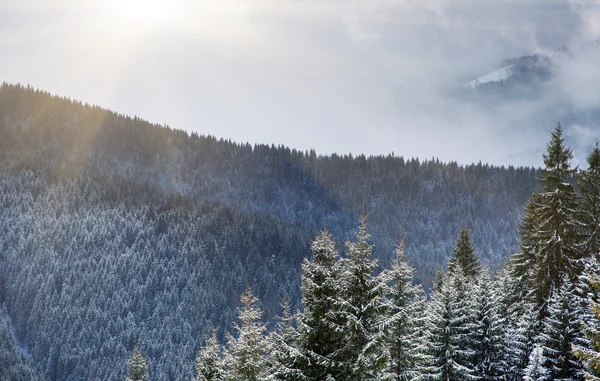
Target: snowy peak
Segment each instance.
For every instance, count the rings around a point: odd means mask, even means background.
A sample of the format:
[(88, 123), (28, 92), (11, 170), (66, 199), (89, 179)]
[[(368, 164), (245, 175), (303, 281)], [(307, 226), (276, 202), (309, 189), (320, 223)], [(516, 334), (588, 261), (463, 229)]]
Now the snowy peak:
[(511, 76), (514, 72), (513, 67), (515, 66), (511, 64), (511, 65), (506, 66), (485, 75), (478, 78), (467, 83), (465, 87), (470, 88), (475, 88), (480, 85), (493, 82), (500, 82), (505, 80)]

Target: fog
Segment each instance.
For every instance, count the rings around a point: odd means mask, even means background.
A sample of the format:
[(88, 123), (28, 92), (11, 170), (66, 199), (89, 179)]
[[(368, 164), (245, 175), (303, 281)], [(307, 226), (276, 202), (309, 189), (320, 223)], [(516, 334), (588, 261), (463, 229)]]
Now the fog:
[[(575, 164), (580, 164), (600, 135), (600, 92), (600, 47), (600, 2), (587, 1), (431, 0), (304, 0), (223, 0), (217, 3), (181, 0), (153, 15), (141, 11), (126, 14), (117, 2), (59, 0), (50, 6), (40, 0), (5, 0), (0, 6), (0, 80), (18, 82), (180, 129), (218, 136), (241, 142), (283, 144), (300, 150), (316, 149), (318, 153), (389, 154), (471, 163), (480, 161), (503, 165), (540, 165), (549, 134), (559, 121), (563, 124), (569, 145), (576, 151)], [(553, 75), (536, 97), (500, 97), (487, 99), (464, 95), (466, 83), (501, 67), (504, 59), (541, 52), (553, 58)]]

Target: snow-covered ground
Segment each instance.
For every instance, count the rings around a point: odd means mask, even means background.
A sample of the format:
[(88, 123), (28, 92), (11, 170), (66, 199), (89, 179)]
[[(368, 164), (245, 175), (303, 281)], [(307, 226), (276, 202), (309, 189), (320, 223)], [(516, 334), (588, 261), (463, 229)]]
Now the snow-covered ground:
[(505, 80), (513, 74), (513, 65), (509, 65), (487, 74), (467, 83), (466, 88), (474, 88), (479, 85), (492, 82), (497, 82)]

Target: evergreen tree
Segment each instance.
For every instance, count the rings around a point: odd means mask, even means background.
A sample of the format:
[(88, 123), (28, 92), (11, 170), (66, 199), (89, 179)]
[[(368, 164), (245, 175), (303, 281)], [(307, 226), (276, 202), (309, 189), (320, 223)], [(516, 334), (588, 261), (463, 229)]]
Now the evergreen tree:
[(589, 235), (588, 250), (589, 254), (598, 256), (600, 248), (600, 149), (597, 142), (595, 147), (589, 155), (587, 159), (588, 165), (588, 169), (582, 171), (578, 177), (578, 183), (582, 197), (582, 208), (585, 212), (585, 222), (587, 225), (587, 230)]
[(519, 286), (511, 291), (515, 292), (514, 296), (520, 299), (525, 298), (529, 299), (535, 297), (535, 285), (534, 278), (536, 266), (536, 259), (538, 251), (537, 247), (538, 243), (536, 234), (538, 230), (538, 216), (536, 216), (536, 207), (539, 194), (535, 192), (525, 205), (522, 219), (519, 228), (519, 234), (520, 238), (518, 242), (519, 247), (519, 251), (511, 257), (511, 273), (514, 278), (518, 280)]
[(300, 345), (307, 360), (304, 364), (304, 374), (314, 380), (325, 379), (329, 376), (338, 379), (341, 368), (342, 351), (344, 346), (344, 335), (345, 321), (340, 309), (340, 300), (344, 291), (341, 278), (342, 264), (330, 233), (326, 229), (314, 240), (311, 246), (313, 260), (305, 259), (302, 265), (301, 286), (303, 311), (299, 314), (298, 325), (300, 337)]
[(269, 348), (265, 335), (266, 328), (262, 321), (262, 311), (258, 304), (258, 299), (253, 295), (253, 291), (249, 286), (241, 297), (242, 306), (238, 310), (238, 317), (241, 323), (235, 325), (236, 337), (229, 335), (228, 340), (228, 346), (225, 354), (226, 372), (227, 370), (226, 379), (233, 381), (243, 380), (244, 381), (262, 381), (266, 379), (270, 373), (266, 357), (269, 352)]
[(349, 257), (345, 264), (343, 275), (345, 286), (344, 300), (341, 305), (341, 309), (344, 313), (346, 322), (344, 355), (347, 363), (349, 375), (348, 380), (362, 381), (378, 379), (381, 372), (386, 369), (389, 357), (385, 343), (385, 333), (383, 329), (384, 305), (383, 294), (385, 290), (385, 283), (382, 277), (376, 277), (374, 273), (377, 267), (377, 262), (373, 257), (373, 247), (369, 242), (370, 235), (367, 230), (366, 217), (363, 216), (354, 241), (346, 244), (348, 249)]
[(504, 368), (505, 379), (513, 381), (522, 380), (525, 374), (525, 370), (529, 363), (530, 356), (534, 348), (539, 328), (539, 311), (533, 303), (524, 303), (525, 305), (520, 308), (524, 312), (516, 319), (511, 321), (512, 324), (508, 325), (505, 332), (504, 343), (504, 354), (505, 370)]
[(432, 286), (432, 291), (436, 292), (440, 292), (442, 288), (444, 280), (445, 275), (443, 270), (441, 267), (437, 267), (435, 277)]
[(535, 237), (538, 244), (538, 251), (535, 276), (537, 292), (537, 301), (540, 306), (547, 300), (552, 288), (559, 289), (564, 272), (571, 277), (578, 274), (581, 269), (581, 259), (584, 255), (584, 238), (581, 233), (582, 225), (580, 221), (579, 198), (573, 186), (569, 181), (574, 172), (570, 167), (570, 161), (572, 157), (572, 151), (564, 146), (564, 140), (560, 123), (552, 134), (552, 140), (548, 145), (548, 152), (543, 156), (545, 167), (542, 171), (542, 177), (543, 189), (536, 204), (539, 226)]
[(307, 363), (307, 360), (301, 351), (299, 344), (299, 334), (294, 325), (295, 318), (290, 312), (290, 301), (286, 297), (282, 302), (282, 315), (279, 319), (276, 328), (271, 333), (269, 339), (271, 343), (271, 352), (269, 355), (269, 360), (272, 371), (272, 378), (276, 380), (288, 381), (309, 380), (309, 378), (303, 374), (302, 365)]
[(454, 380), (459, 381), (477, 379), (474, 363), (476, 351), (475, 328), (473, 323), (474, 311), (467, 290), (468, 283), (460, 268), (457, 268), (455, 272), (446, 279), (439, 292), (435, 291), (432, 296), (428, 306), (426, 323), (427, 327), (427, 339), (426, 346), (430, 362), (421, 368), (423, 378), (427, 380)]
[(196, 381), (224, 381), (224, 376), (223, 361), (221, 353), (221, 349), (217, 339), (217, 333), (215, 329), (213, 329), (212, 333), (206, 342), (205, 346), (201, 350), (200, 355), (197, 357), (196, 364), (197, 376)]
[(543, 353), (543, 349), (540, 345), (536, 345), (533, 349), (529, 358), (528, 364), (524, 371), (524, 375), (522, 379), (525, 381), (550, 381), (548, 369), (544, 366), (545, 358)]
[(424, 301), (421, 288), (412, 285), (414, 269), (404, 261), (404, 243), (402, 240), (396, 249), (396, 258), (392, 263), (390, 269), (384, 272), (385, 279), (390, 285), (387, 292), (386, 314), (390, 317), (386, 319), (386, 330), (387, 344), (390, 354), (389, 368), (387, 372), (387, 378), (391, 380), (413, 380), (416, 376), (416, 370), (419, 363), (423, 362), (423, 354), (422, 341), (419, 328), (422, 320)]
[(551, 380), (583, 380), (582, 364), (576, 357), (572, 349), (572, 345), (576, 337), (581, 334), (580, 328), (581, 324), (574, 301), (572, 293), (572, 285), (568, 280), (564, 280), (560, 289), (553, 292), (549, 301), (548, 310), (548, 315), (544, 321), (539, 341), (543, 348), (543, 352), (545, 360), (544, 365)]
[[(593, 318), (588, 322), (583, 322), (583, 330), (588, 343), (585, 346), (579, 345), (574, 346), (573, 350), (578, 359), (584, 364), (584, 374), (586, 379), (592, 381), (600, 381), (600, 305), (592, 299), (590, 301), (590, 308), (593, 314)], [(596, 291), (600, 289), (600, 278), (596, 275), (591, 278), (591, 284)]]
[(138, 346), (135, 347), (131, 356), (128, 360), (129, 373), (128, 374), (127, 381), (149, 381), (149, 366), (148, 359), (143, 355)]
[(475, 339), (476, 343), (474, 361), (476, 372), (479, 380), (486, 381), (498, 380), (501, 379), (505, 367), (503, 361), (503, 341), (502, 320), (498, 308), (498, 294), (493, 293), (492, 283), (487, 268), (484, 268), (481, 272), (474, 287), (474, 294), (473, 292), (475, 314), (474, 324), (476, 331)]
[(544, 189), (533, 197), (532, 214), (535, 219), (532, 223), (526, 222), (526, 233), (521, 240), (526, 243), (532, 242), (528, 250), (534, 250), (536, 262), (533, 273), (536, 302), (541, 308), (542, 318), (546, 313), (545, 308), (551, 289), (560, 289), (564, 273), (572, 278), (581, 272), (581, 259), (585, 253), (585, 238), (582, 233), (584, 226), (581, 222), (580, 203), (579, 197), (570, 181), (575, 171), (569, 167), (572, 156), (572, 151), (565, 147), (560, 124), (558, 124), (547, 147), (547, 153), (543, 155), (545, 168), (541, 170), (542, 176), (541, 181)]
[(464, 228), (460, 231), (454, 252), (454, 256), (448, 261), (448, 273), (449, 275), (455, 272), (457, 268), (460, 268), (465, 277), (474, 278), (481, 272), (481, 266), (478, 259), (475, 255), (473, 245), (472, 245), (470, 233), (468, 228)]

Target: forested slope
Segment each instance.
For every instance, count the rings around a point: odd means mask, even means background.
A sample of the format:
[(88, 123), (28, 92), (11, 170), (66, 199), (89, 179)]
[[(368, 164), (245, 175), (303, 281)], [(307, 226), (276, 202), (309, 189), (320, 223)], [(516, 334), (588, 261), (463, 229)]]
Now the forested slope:
[(230, 328), (241, 291), (251, 283), (270, 317), (283, 295), (289, 294), (296, 303), (299, 298), (299, 267), (302, 259), (310, 254), (309, 243), (325, 224), (340, 241), (352, 236), (362, 210), (369, 212), (375, 252), (385, 262), (392, 258), (401, 225), (407, 245), (407, 260), (417, 268), (416, 281), (429, 285), (438, 266), (445, 265), (461, 227), (470, 226), (478, 257), (494, 265), (516, 250), (516, 231), (523, 205), (535, 188), (536, 171), (528, 168), (501, 168), (481, 164), (465, 166), (391, 156), (381, 157), (324, 156), (273, 146), (240, 144), (178, 131), (30, 89), (6, 84), (0, 88), (0, 299), (5, 302), (20, 340), (28, 344), (33, 359), (51, 380), (92, 379), (122, 379), (125, 371), (124, 360), (138, 342), (151, 360), (151, 372), (156, 379), (189, 379), (193, 373), (193, 358), (212, 323), (222, 332)]

